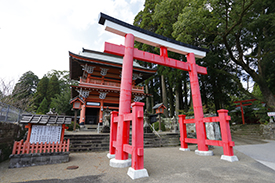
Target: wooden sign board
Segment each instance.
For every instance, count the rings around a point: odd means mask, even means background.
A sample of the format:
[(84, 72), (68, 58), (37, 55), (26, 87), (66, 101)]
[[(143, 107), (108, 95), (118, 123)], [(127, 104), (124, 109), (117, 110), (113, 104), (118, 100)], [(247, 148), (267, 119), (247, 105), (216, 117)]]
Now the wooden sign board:
[(32, 125), (32, 127), (30, 139), (30, 143), (35, 143), (40, 142), (38, 143), (45, 142), (49, 143), (56, 142), (54, 143), (59, 142), (60, 144), (61, 132), (62, 126), (52, 126), (36, 125)]

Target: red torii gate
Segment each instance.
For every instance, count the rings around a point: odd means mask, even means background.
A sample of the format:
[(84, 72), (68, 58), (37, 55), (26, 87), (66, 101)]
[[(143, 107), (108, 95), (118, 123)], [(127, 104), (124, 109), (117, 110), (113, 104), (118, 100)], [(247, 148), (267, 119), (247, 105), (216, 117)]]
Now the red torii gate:
[(249, 102), (253, 102), (257, 100), (255, 99), (248, 99), (250, 100), (235, 101), (233, 102), (236, 103), (236, 107), (240, 107), (241, 109), (242, 119), (242, 123), (245, 124), (244, 112), (243, 107), (244, 106), (248, 106), (253, 104), (251, 103), (247, 103)]
[[(127, 174), (133, 179), (148, 176), (147, 170), (143, 166), (143, 124), (140, 120), (143, 116), (143, 103), (132, 103), (132, 113), (130, 113), (131, 107), (132, 74), (133, 70), (133, 60), (136, 59), (143, 61), (166, 66), (187, 71), (189, 72), (195, 120), (194, 118), (194, 122), (196, 126), (197, 136), (196, 142), (198, 145), (198, 149), (195, 154), (204, 155), (213, 155), (213, 152), (208, 150), (208, 144), (206, 144), (206, 135), (201, 97), (198, 79), (198, 74), (207, 74), (206, 68), (197, 65), (195, 61), (195, 56), (199, 58), (203, 58), (206, 51), (202, 49), (198, 51), (199, 48), (193, 46), (185, 47), (186, 45), (175, 46), (168, 41), (156, 39), (150, 35), (149, 36), (139, 32), (141, 30), (132, 30), (130, 25), (101, 13), (100, 16), (99, 23), (105, 25), (105, 29), (109, 31), (125, 37), (125, 46), (121, 45), (117, 45), (105, 42), (105, 47), (104, 52), (116, 55), (123, 56), (123, 62), (121, 78), (121, 84), (119, 104), (119, 113), (113, 111), (111, 118), (110, 145), (110, 151), (108, 155), (109, 158), (116, 157), (110, 160), (110, 166), (115, 167), (126, 167), (132, 165)], [(154, 46), (160, 47), (160, 55), (153, 54), (139, 50), (134, 47), (134, 40)], [(167, 52), (168, 50), (187, 55), (187, 62), (184, 62), (169, 58)], [(227, 142), (215, 142), (215, 144), (222, 146), (222, 144), (227, 143), (225, 147), (229, 149), (231, 153), (227, 153), (232, 157), (234, 142), (231, 141), (231, 135), (227, 135)], [(132, 145), (129, 145), (129, 137), (130, 123), (131, 119), (133, 123), (132, 128)], [(182, 148), (179, 149), (184, 151), (189, 150), (184, 140), (184, 137), (181, 137), (182, 143)], [(128, 154), (132, 154), (132, 162), (128, 158)], [(229, 126), (226, 126), (225, 132), (230, 134), (230, 130), (226, 132)], [(225, 116), (223, 121), (228, 121), (229, 118)], [(184, 119), (180, 121), (184, 123)]]

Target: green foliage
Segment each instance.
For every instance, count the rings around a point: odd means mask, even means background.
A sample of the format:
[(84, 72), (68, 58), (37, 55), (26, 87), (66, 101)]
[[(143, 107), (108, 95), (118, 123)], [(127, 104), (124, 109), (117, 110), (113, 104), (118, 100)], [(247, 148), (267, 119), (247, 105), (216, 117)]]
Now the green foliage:
[(64, 91), (60, 94), (56, 94), (54, 98), (53, 97), (50, 106), (50, 108), (55, 108), (56, 112), (59, 114), (69, 115), (73, 115), (72, 106), (69, 102), (71, 98), (71, 92), (69, 87), (68, 87), (64, 89)]
[(46, 100), (46, 96), (41, 103), (39, 107), (36, 112), (38, 114), (47, 114), (45, 113), (49, 112), (48, 103), (47, 98)]
[(46, 96), (49, 82), (49, 78), (44, 75), (42, 79), (39, 82), (37, 86), (37, 90), (35, 94), (34, 95), (34, 109), (37, 110), (40, 104)]
[[(152, 125), (157, 132), (159, 129), (159, 122), (156, 122), (152, 124)], [(165, 125), (162, 121), (161, 125), (161, 129), (162, 131), (166, 131)]]
[[(178, 17), (178, 21), (173, 26), (174, 31), (172, 35), (178, 40), (184, 42), (192, 44), (196, 43), (201, 46), (210, 44), (226, 52), (222, 55), (228, 56), (228, 65), (233, 69), (226, 72), (221, 71), (232, 79), (239, 87), (237, 88), (251, 98), (256, 98), (244, 88), (241, 83), (242, 78), (247, 78), (247, 74), (258, 84), (261, 91), (267, 104), (271, 109), (275, 109), (274, 86), (274, 68), (275, 34), (274, 35), (275, 21), (275, 5), (272, 1), (266, 0), (244, 1), (240, 0), (228, 1), (204, 0), (188, 0), (188, 6), (186, 6)], [(245, 71), (240, 72), (241, 69)]]
[(51, 103), (52, 98), (56, 96), (56, 94), (59, 95), (60, 93), (60, 87), (58, 79), (56, 75), (52, 75), (52, 76), (49, 80), (49, 82), (47, 90), (46, 97), (49, 103)]
[[(65, 126), (69, 128), (66, 130), (70, 131), (73, 131), (74, 123), (74, 121), (72, 121), (71, 124)], [(76, 123), (76, 129), (80, 129), (80, 127), (78, 123)]]
[(31, 71), (28, 71), (21, 76), (19, 80), (16, 84), (10, 97), (9, 96), (10, 99), (9, 104), (26, 111), (31, 111), (31, 106), (33, 102), (33, 95), (36, 91), (37, 84), (39, 80), (37, 76)]

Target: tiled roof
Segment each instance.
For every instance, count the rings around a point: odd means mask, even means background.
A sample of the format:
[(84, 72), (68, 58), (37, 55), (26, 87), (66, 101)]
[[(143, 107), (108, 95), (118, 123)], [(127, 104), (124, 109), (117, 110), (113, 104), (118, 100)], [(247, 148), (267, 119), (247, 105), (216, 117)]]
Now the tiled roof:
[(30, 123), (35, 124), (56, 124), (60, 125), (65, 124), (71, 124), (72, 118), (69, 116), (60, 116), (40, 115), (24, 114), (23, 113), (22, 118), (19, 123), (24, 124)]
[[(157, 109), (158, 108), (162, 105), (164, 104), (162, 103), (158, 103), (160, 104), (156, 104), (153, 108), (153, 109)], [(164, 105), (164, 107), (165, 107), (165, 106)]]

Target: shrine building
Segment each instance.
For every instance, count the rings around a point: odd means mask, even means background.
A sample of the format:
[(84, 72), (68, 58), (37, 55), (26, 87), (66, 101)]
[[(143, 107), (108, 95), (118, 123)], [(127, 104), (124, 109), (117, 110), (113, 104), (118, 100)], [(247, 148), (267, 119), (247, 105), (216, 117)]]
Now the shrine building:
[[(70, 79), (79, 81), (78, 86), (71, 86), (71, 95), (72, 99), (70, 103), (73, 104), (75, 109), (81, 109), (79, 124), (83, 125), (85, 124), (92, 125), (97, 124), (102, 122), (103, 114), (103, 110), (107, 108), (110, 110), (119, 110), (119, 104), (120, 88), (123, 57), (113, 55), (109, 54), (86, 49), (83, 48), (82, 52), (75, 54), (69, 51), (70, 61)], [(155, 74), (157, 70), (145, 68), (134, 61), (133, 66), (132, 89), (132, 102), (139, 101), (150, 94), (144, 93), (144, 87), (138, 86), (136, 85), (138, 84)]]

